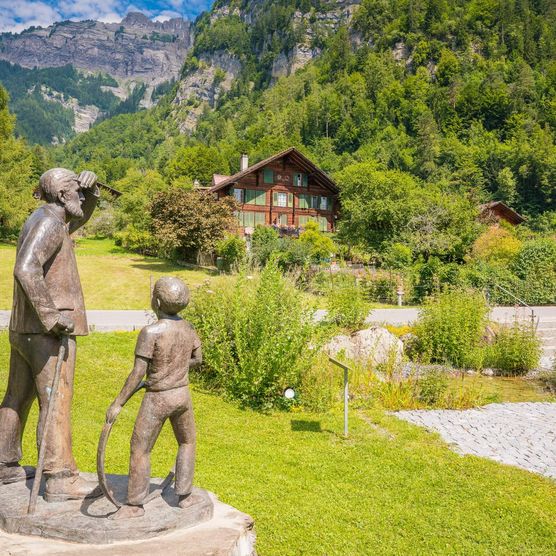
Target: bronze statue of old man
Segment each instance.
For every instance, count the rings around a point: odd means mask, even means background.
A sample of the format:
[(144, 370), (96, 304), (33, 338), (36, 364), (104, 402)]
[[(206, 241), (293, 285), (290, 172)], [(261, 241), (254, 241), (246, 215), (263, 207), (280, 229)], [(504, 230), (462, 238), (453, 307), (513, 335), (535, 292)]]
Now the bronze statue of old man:
[(62, 364), (55, 413), (48, 434), (44, 462), (44, 472), (46, 479), (45, 500), (56, 501), (84, 498), (94, 491), (96, 484), (80, 477), (72, 451), (71, 417), (76, 351), (76, 337), (88, 334), (84, 302), (71, 235), (88, 221), (94, 211), (99, 195), (96, 174), (86, 171), (78, 175), (66, 169), (54, 168), (42, 175), (39, 184), (41, 198), (46, 202), (32, 213), (24, 224), (18, 240), (14, 277), (13, 306), (9, 328), (9, 336), (11, 349), (8, 387), (0, 409), (0, 483), (5, 484), (25, 480), (33, 476), (35, 469), (19, 465), (22, 454), (21, 439), (31, 404), (37, 396), (40, 410), (37, 432), (37, 442), (42, 438), (60, 343), (62, 334), (67, 338), (67, 351)]

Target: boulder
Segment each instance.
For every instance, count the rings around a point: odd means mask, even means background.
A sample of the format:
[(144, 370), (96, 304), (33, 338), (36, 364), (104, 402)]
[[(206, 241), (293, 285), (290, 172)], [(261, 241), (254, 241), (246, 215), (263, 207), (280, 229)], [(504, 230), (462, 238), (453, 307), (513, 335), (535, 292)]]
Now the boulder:
[(329, 354), (330, 356), (335, 357), (339, 356), (348, 359), (354, 359), (355, 357), (354, 345), (350, 336), (344, 335), (337, 335), (330, 340), (324, 347), (325, 352)]
[(332, 357), (337, 356), (341, 351), (344, 357), (358, 362), (371, 364), (372, 366), (383, 365), (389, 362), (392, 356), (396, 364), (400, 363), (402, 359), (404, 350), (402, 342), (394, 335), (384, 328), (380, 327), (372, 327), (354, 333), (350, 336), (342, 335), (335, 336), (324, 348)]

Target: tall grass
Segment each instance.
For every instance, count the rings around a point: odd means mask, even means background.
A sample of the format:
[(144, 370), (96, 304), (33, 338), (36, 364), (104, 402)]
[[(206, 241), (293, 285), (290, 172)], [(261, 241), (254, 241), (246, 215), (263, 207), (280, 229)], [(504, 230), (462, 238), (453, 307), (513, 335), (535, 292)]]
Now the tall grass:
[(513, 376), (524, 375), (530, 370), (534, 369), (538, 366), (541, 355), (541, 343), (534, 330), (531, 324), (525, 325), (515, 321), (511, 327), (501, 327), (492, 345), (487, 347), (486, 352), (486, 364), (498, 370), (502, 375), (509, 376)]
[(448, 363), (456, 367), (465, 368), (481, 368), (483, 352), (480, 345), (487, 325), (488, 306), (482, 293), (471, 290), (464, 291), (458, 290), (448, 290), (435, 297), (427, 300), (420, 313), (419, 319), (415, 327), (415, 332), (419, 339), (419, 349), (424, 358), (435, 362)]
[(313, 328), (310, 312), (305, 309), (299, 293), (290, 281), (281, 274), (275, 263), (270, 261), (259, 275), (249, 276), (243, 273), (231, 285), (229, 281), (211, 289), (207, 286), (200, 288), (194, 295), (192, 304), (185, 315), (195, 326), (203, 342), (203, 365), (201, 370), (209, 384), (224, 391), (228, 397), (237, 400), (243, 405), (262, 410), (288, 405), (282, 395), (284, 389), (289, 386), (299, 388), (303, 372), (309, 367), (313, 354), (309, 346)]

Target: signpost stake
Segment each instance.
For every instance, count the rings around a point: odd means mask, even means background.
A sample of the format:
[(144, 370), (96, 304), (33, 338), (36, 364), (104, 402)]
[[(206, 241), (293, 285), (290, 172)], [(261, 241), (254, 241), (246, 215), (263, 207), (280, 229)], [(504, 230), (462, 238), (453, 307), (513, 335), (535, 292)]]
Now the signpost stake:
[(348, 438), (348, 413), (349, 391), (348, 377), (349, 367), (344, 364), (330, 356), (329, 357), (329, 361), (341, 368), (344, 372), (344, 437)]
[(348, 368), (344, 366), (344, 435), (347, 439), (348, 433), (348, 402), (349, 398), (348, 383)]

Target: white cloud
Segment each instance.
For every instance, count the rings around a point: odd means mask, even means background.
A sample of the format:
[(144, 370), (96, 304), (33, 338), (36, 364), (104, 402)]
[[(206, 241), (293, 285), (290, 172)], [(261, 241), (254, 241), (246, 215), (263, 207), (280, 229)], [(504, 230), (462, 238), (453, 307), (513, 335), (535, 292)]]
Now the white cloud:
[(30, 26), (47, 26), (56, 20), (60, 19), (60, 13), (49, 5), (44, 2), (40, 2), (20, 1), (0, 0), (0, 31), (7, 31), (18, 32)]
[(152, 17), (153, 21), (158, 22), (163, 22), (173, 18), (176, 18), (181, 17), (181, 13), (174, 11), (168, 10), (164, 10), (158, 15), (153, 18)]
[(140, 5), (136, 5), (127, 0), (50, 0), (50, 2), (42, 0), (0, 0), (0, 32), (6, 31), (19, 32), (31, 26), (39, 26), (46, 27), (57, 21), (70, 19), (75, 21), (89, 19), (106, 22), (120, 22), (130, 10), (141, 12), (155, 21), (163, 21), (176, 17), (184, 17), (193, 19), (202, 11), (210, 6), (212, 0), (136, 0)]

